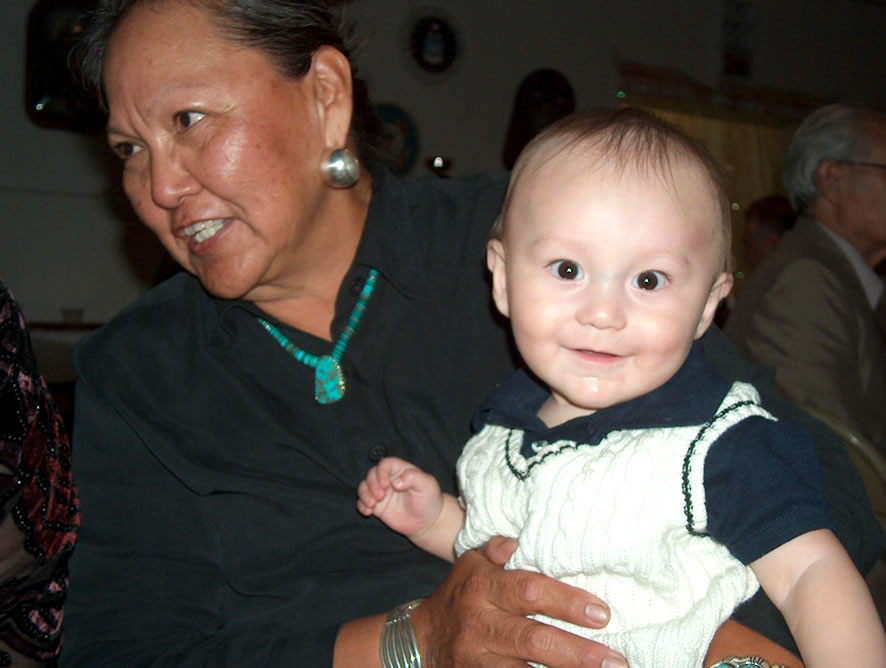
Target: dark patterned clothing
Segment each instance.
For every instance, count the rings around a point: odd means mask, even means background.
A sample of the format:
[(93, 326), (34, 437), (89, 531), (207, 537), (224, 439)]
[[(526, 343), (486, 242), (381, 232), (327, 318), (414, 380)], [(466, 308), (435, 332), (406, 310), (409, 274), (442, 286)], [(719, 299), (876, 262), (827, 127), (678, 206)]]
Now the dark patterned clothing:
[(70, 468), (71, 450), (63, 423), (37, 367), (24, 319), (10, 291), (0, 281), (0, 446), (0, 507), (3, 513), (0, 528), (0, 641), (24, 655), (37, 660), (51, 660), (60, 653), (64, 601), (68, 585), (67, 560), (77, 538), (80, 519), (77, 495)]

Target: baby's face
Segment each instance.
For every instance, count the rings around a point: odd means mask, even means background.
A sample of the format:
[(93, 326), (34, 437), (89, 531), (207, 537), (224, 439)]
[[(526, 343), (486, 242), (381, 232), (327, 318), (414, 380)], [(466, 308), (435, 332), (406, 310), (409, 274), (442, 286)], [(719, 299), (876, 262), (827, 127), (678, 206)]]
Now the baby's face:
[(721, 272), (720, 234), (716, 225), (720, 215), (717, 204), (699, 170), (675, 163), (672, 187), (655, 176), (613, 175), (605, 168), (576, 167), (575, 162), (557, 156), (534, 171), (523, 173), (513, 192), (501, 242), (490, 242), (489, 259), (494, 278), (494, 296), (499, 309), (510, 317), (517, 345), (528, 366), (551, 388), (552, 400), (573, 417), (629, 400), (661, 386), (681, 367), (692, 343), (708, 328), (718, 303), (731, 287), (731, 276)]

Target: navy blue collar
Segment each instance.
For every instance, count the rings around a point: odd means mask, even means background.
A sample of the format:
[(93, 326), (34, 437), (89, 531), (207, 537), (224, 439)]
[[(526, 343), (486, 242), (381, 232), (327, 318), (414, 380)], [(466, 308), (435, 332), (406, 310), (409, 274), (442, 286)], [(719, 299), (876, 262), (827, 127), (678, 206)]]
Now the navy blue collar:
[(629, 429), (694, 425), (703, 423), (715, 413), (732, 384), (715, 372), (706, 362), (701, 341), (695, 341), (685, 362), (675, 375), (661, 387), (645, 395), (599, 411), (589, 416), (573, 419), (550, 430), (537, 416), (537, 411), (549, 395), (547, 388), (523, 370), (517, 371), (508, 379), (487, 399), (474, 418), (474, 426), (477, 431), (488, 423), (523, 430), (526, 434), (526, 441), (548, 441), (568, 440), (592, 444), (598, 443), (614, 428)]

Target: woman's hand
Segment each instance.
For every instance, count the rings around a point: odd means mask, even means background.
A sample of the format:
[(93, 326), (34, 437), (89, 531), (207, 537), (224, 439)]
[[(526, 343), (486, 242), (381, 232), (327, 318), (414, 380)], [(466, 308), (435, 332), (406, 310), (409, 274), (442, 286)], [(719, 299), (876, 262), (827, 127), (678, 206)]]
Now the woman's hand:
[(540, 574), (517, 570), (507, 571), (502, 568), (516, 547), (515, 542), (495, 537), (481, 550), (470, 550), (457, 560), (447, 577), (432, 595), (414, 610), (411, 617), (425, 668), (448, 668), (452, 666), (524, 666), (529, 660), (555, 668), (594, 667), (612, 668), (628, 666), (620, 655), (597, 643), (527, 618), (529, 614), (539, 614), (593, 628), (605, 626), (609, 619), (609, 608), (593, 595)]
[(721, 625), (711, 643), (703, 665), (710, 666), (729, 656), (743, 657), (748, 656), (758, 656), (764, 659), (771, 665), (785, 665), (791, 668), (804, 668), (803, 662), (791, 652), (772, 641), (735, 620), (730, 618)]

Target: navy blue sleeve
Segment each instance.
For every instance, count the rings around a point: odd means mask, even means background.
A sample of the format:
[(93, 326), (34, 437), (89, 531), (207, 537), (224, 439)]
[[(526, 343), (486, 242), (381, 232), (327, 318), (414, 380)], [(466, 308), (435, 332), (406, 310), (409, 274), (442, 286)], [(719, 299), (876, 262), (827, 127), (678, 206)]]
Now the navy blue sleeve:
[(816, 529), (833, 529), (828, 503), (822, 488), (818, 462), (813, 442), (806, 432), (788, 422), (768, 420), (762, 417), (753, 417), (742, 421), (726, 432), (711, 448), (705, 462), (704, 480), (709, 533), (743, 563), (748, 564), (795, 537)]

